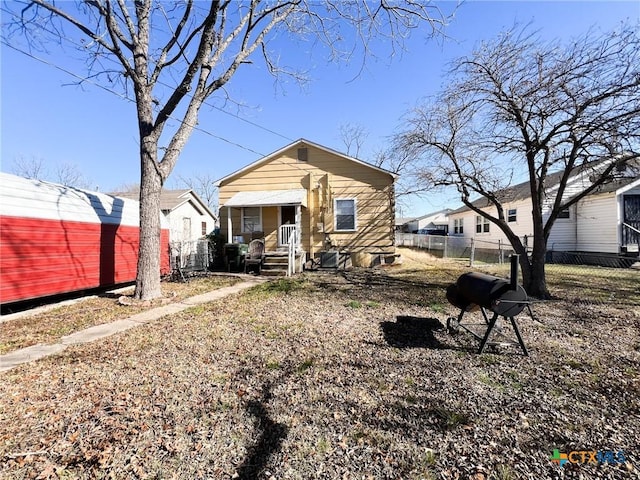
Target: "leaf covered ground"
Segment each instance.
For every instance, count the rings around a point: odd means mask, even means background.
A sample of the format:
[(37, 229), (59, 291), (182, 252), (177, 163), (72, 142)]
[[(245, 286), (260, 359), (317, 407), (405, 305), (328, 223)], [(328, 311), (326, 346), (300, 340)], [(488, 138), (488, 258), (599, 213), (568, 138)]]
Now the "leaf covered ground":
[(0, 355), (19, 349), (42, 343), (47, 344), (57, 343), (64, 336), (86, 328), (124, 318), (169, 302), (176, 302), (189, 297), (234, 284), (239, 281), (238, 277), (203, 275), (189, 278), (184, 282), (162, 282), (163, 298), (152, 301), (141, 302), (133, 300), (133, 287), (118, 290), (118, 293), (108, 293), (92, 296), (77, 303), (67, 304), (33, 315), (26, 315), (16, 319), (0, 323)]
[[(403, 267), (335, 273), (308, 273), (294, 280), (278, 280), (101, 341), (68, 349), (62, 353), (0, 375), (0, 478), (13, 478), (410, 479), (467, 479), (640, 478), (640, 310), (636, 305), (591, 303), (585, 298), (534, 304), (535, 321), (522, 314), (518, 320), (531, 355), (527, 358), (510, 346), (477, 356), (477, 343), (466, 334), (450, 335), (444, 327), (447, 317), (458, 313), (444, 298), (444, 288), (466, 269), (460, 266), (404, 252), (408, 260)], [(605, 462), (558, 465), (549, 460), (555, 450), (612, 453)]]

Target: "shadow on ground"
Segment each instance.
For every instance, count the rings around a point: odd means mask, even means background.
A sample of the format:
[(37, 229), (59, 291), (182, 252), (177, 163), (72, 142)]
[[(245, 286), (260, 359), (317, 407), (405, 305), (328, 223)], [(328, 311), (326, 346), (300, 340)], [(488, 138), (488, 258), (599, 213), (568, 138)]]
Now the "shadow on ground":
[(435, 332), (446, 332), (445, 326), (436, 318), (427, 318), (411, 316), (398, 316), (395, 323), (387, 321), (380, 324), (385, 340), (388, 345), (398, 348), (419, 348), (442, 349), (450, 349), (454, 347), (444, 344), (436, 337)]
[(280, 450), (282, 442), (286, 438), (288, 431), (286, 426), (272, 420), (269, 416), (266, 406), (271, 398), (271, 386), (266, 384), (263, 388), (262, 397), (260, 400), (251, 400), (247, 402), (246, 409), (255, 419), (256, 429), (258, 430), (256, 442), (249, 449), (242, 463), (238, 468), (237, 473), (237, 478), (241, 480), (252, 480), (258, 478), (269, 462), (271, 456)]

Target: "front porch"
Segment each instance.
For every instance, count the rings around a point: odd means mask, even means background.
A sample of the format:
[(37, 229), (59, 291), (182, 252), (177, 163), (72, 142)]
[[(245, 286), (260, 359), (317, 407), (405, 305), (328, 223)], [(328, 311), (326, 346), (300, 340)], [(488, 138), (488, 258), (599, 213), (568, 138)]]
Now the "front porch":
[(222, 230), (228, 244), (249, 244), (253, 240), (259, 239), (264, 242), (263, 261), (260, 270), (273, 275), (282, 274), (291, 275), (302, 271), (306, 258), (303, 240), (303, 212), (306, 208), (307, 191), (303, 189), (262, 192), (240, 192), (233, 196), (223, 207), (226, 218)]

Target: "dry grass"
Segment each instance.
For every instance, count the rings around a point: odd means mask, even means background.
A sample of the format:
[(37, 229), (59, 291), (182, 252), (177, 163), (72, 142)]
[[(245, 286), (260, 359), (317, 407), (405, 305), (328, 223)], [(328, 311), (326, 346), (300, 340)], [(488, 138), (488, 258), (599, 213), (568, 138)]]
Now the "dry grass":
[[(573, 303), (560, 301), (535, 306), (542, 323), (521, 317), (520, 326), (532, 356), (525, 357), (508, 348), (482, 355), (474, 354), (477, 344), (465, 335), (451, 336), (441, 327), (447, 316), (458, 313), (445, 302), (443, 288), (466, 269), (455, 264), (411, 257), (403, 266), (380, 270), (308, 275), (258, 286), (237, 296), (188, 309), (175, 316), (96, 343), (70, 348), (59, 355), (11, 370), (0, 377), (0, 477), (12, 479), (24, 478), (399, 479), (469, 479), (638, 478), (640, 423), (640, 311), (607, 306), (576, 308)], [(624, 451), (625, 464), (556, 466), (548, 459), (555, 448), (563, 452), (574, 450)]]
[(164, 298), (148, 302), (134, 302), (130, 305), (124, 305), (117, 302), (120, 296), (131, 297), (133, 293), (133, 287), (121, 293), (88, 298), (72, 305), (67, 305), (34, 315), (4, 322), (0, 324), (2, 335), (0, 339), (0, 355), (22, 348), (41, 343), (46, 344), (58, 343), (62, 337), (86, 328), (124, 318), (170, 301), (179, 301), (188, 297), (192, 296), (236, 283), (238, 279), (234, 277), (216, 276), (193, 277), (186, 282), (163, 282), (162, 287)]

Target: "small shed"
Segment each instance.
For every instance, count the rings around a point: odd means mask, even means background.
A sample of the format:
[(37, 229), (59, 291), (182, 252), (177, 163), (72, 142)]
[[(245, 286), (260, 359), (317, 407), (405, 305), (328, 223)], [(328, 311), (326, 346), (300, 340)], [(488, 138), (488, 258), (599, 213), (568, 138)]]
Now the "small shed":
[[(139, 203), (133, 200), (37, 180), (28, 179), (0, 172), (0, 303), (4, 304), (24, 300), (130, 282), (136, 277), (139, 242)], [(161, 233), (161, 273), (169, 273), (168, 225), (163, 220)]]

